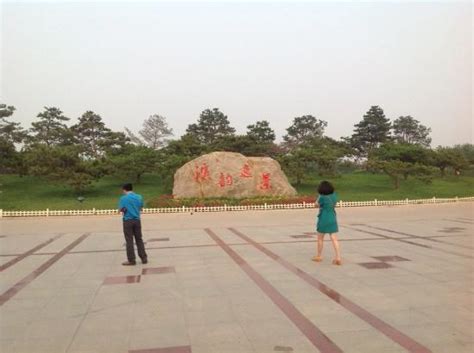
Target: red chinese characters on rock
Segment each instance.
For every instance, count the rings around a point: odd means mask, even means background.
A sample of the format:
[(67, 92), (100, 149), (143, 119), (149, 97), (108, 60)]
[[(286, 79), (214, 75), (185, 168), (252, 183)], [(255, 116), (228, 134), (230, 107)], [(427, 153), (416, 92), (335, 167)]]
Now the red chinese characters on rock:
[(210, 179), (210, 174), (208, 165), (205, 163), (204, 163), (200, 166), (196, 165), (193, 177), (196, 182), (201, 182)]
[(220, 174), (219, 183), (218, 183), (220, 187), (224, 187), (233, 185), (233, 177), (229, 173), (225, 174), (221, 172)]
[(248, 163), (245, 163), (241, 170), (240, 176), (243, 178), (251, 178), (252, 176), (250, 167)]
[(267, 190), (271, 189), (271, 177), (270, 173), (262, 173), (261, 176), (260, 189), (263, 190)]

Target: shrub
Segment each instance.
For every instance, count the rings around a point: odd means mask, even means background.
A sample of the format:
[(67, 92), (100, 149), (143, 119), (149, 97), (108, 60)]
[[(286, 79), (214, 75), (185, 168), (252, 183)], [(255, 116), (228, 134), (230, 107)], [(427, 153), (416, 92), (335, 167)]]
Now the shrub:
[(147, 207), (154, 208), (179, 207), (217, 207), (226, 205), (231, 206), (236, 205), (240, 205), (244, 206), (251, 205), (278, 204), (290, 204), (307, 202), (306, 203), (315, 203), (315, 197), (306, 195), (290, 197), (259, 197), (238, 199), (234, 198), (198, 198), (176, 199), (171, 195), (162, 195), (152, 199), (147, 203)]

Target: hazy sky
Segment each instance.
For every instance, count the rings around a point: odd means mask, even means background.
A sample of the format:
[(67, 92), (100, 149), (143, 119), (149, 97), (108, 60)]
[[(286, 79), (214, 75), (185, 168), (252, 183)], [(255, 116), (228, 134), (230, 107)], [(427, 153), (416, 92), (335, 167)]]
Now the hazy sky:
[(432, 128), (433, 145), (473, 142), (473, 67), (472, 2), (415, 3), (406, 1), (377, 3), (343, 2), (182, 3), (170, 2), (82, 2), (16, 3), (3, 1), (1, 36), (1, 101), (17, 107), (15, 116), (26, 128), (44, 106), (57, 106), (74, 120), (86, 110), (93, 110), (101, 115), (109, 127), (121, 131), (125, 125), (135, 131), (150, 114), (157, 113), (165, 116), (177, 135), (181, 135), (189, 124), (195, 122), (204, 108), (219, 107), (239, 132), (244, 132), (246, 126), (258, 120), (267, 119), (280, 137), (296, 116), (311, 114), (328, 122), (327, 135), (337, 138), (351, 134), (353, 126), (372, 105), (380, 105), (390, 119), (394, 119), (401, 115), (411, 115)]

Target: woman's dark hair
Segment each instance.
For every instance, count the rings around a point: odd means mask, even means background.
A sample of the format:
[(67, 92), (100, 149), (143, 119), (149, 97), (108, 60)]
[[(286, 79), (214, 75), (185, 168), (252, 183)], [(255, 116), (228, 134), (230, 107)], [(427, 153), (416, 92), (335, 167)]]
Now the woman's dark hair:
[(322, 195), (329, 195), (333, 193), (334, 193), (334, 188), (332, 184), (330, 182), (326, 181), (322, 181), (319, 185), (317, 191), (318, 189), (318, 193)]
[(131, 183), (127, 183), (123, 185), (122, 188), (123, 190), (128, 191), (132, 191), (133, 189), (133, 187)]

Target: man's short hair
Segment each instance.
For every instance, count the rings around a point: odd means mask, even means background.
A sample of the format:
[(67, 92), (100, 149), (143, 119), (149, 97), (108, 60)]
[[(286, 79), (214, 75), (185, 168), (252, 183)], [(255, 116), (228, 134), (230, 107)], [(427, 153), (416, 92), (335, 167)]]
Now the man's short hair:
[(123, 185), (122, 188), (123, 190), (128, 191), (132, 191), (133, 189), (133, 185), (131, 183), (127, 183)]

